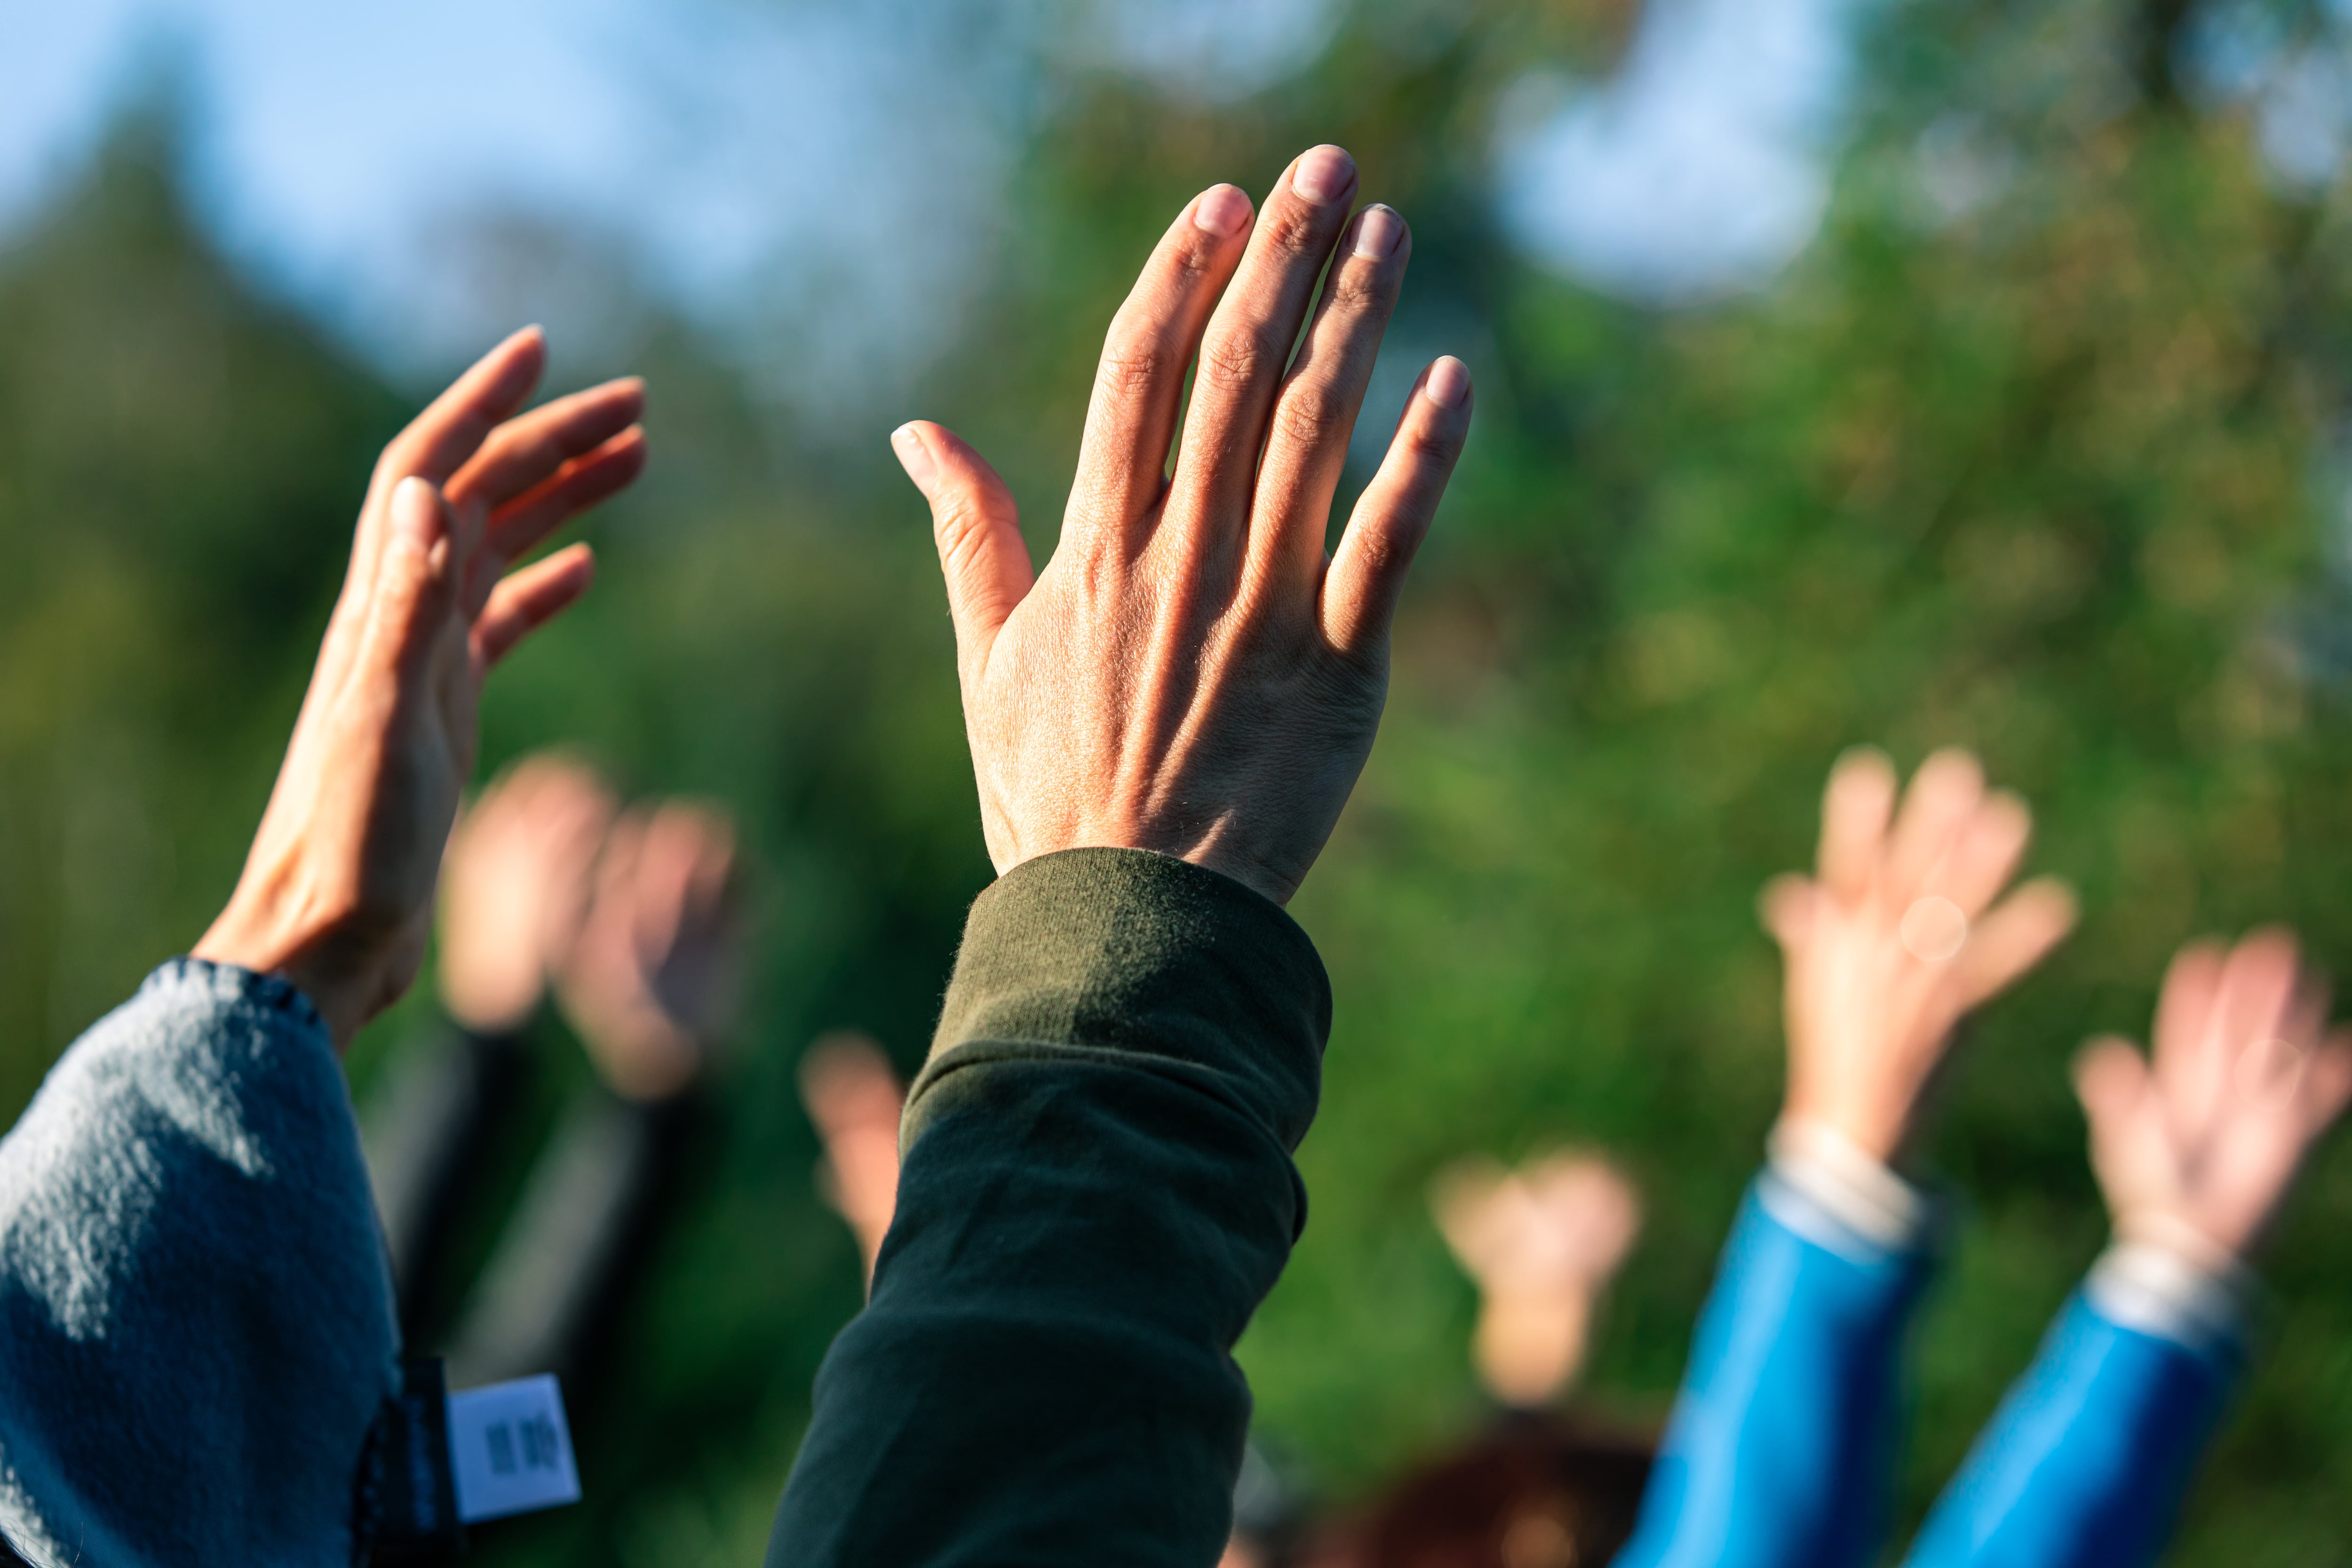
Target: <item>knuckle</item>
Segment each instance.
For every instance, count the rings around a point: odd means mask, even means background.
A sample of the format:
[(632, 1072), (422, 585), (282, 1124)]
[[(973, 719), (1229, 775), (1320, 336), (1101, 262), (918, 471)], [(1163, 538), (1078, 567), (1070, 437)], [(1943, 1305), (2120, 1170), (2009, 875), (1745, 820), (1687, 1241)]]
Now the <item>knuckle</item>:
[(1261, 232), (1271, 247), (1296, 255), (1302, 255), (1318, 249), (1316, 226), (1309, 215), (1297, 210), (1282, 209), (1269, 215), (1261, 226)]
[(1170, 371), (1172, 355), (1162, 335), (1157, 332), (1116, 321), (1107, 340), (1097, 370), (1097, 384), (1111, 392), (1140, 394), (1153, 387)]
[(1202, 344), (1195, 384), (1232, 393), (1244, 388), (1265, 373), (1273, 355), (1271, 345), (1259, 334), (1244, 331), (1223, 334)]
[(990, 521), (985, 510), (966, 494), (943, 501), (934, 516), (934, 535), (943, 567), (952, 575), (960, 575), (973, 567), (990, 531)]
[(1303, 446), (1319, 445), (1335, 435), (1348, 417), (1347, 401), (1330, 384), (1319, 381), (1303, 381), (1293, 384), (1283, 395), (1275, 412), (1275, 431), (1276, 438)]
[(1414, 423), (1404, 434), (1402, 445), (1407, 455), (1420, 462), (1449, 465), (1458, 455), (1464, 444), (1464, 432), (1432, 423)]
[(1376, 309), (1391, 290), (1375, 268), (1344, 267), (1336, 268), (1328, 285), (1328, 309), (1335, 312), (1362, 313)]
[(1202, 235), (1189, 237), (1173, 248), (1172, 259), (1177, 275), (1176, 281), (1179, 288), (1189, 292), (1194, 284), (1210, 274), (1216, 262), (1219, 244)]

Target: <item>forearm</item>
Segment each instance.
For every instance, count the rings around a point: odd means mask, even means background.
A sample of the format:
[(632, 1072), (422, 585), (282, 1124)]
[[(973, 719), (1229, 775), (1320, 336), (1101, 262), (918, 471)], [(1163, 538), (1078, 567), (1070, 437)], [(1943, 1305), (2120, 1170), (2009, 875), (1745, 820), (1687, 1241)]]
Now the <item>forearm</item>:
[(0, 1150), (0, 1529), (31, 1562), (193, 1564), (348, 1560), (355, 1473), (380, 1403), (397, 1386), (398, 1343), (382, 1249), (341, 1069), (319, 1016), (287, 983), (188, 959), (170, 963), (68, 1051)]
[(527, 1089), (532, 1062), (524, 1042), (514, 1034), (481, 1034), (453, 1022), (446, 1035), (404, 1052), (363, 1118), (362, 1133), (369, 1173), (395, 1279), (404, 1332), (414, 1339), (442, 1296), (448, 1247), (464, 1198), (477, 1188)]
[(1212, 1563), (1224, 1540), (1248, 1413), (1248, 1394), (1229, 1351), (1282, 1268), (1304, 1218), (1304, 1194), (1289, 1155), (1312, 1117), (1328, 1015), (1328, 986), (1305, 935), (1270, 902), (1215, 873), (1141, 851), (1076, 850), (1017, 867), (975, 904), (932, 1056), (908, 1100), (898, 1205), (867, 1310), (842, 1334), (819, 1373), (812, 1426), (778, 1515), (771, 1563)]
[(1634, 1539), (1617, 1560), (1619, 1568), (1846, 1568), (1868, 1561), (1883, 1526), (1894, 1432), (1895, 1377), (1902, 1335), (1927, 1277), (1923, 1210), (1899, 1182), (1857, 1183), (1780, 1152), (1744, 1204), (1695, 1339), (1690, 1367), (1647, 1490)]
[(2147, 1248), (2120, 1247), (2111, 1251), (2054, 1323), (2033, 1364), (2016, 1384), (1927, 1521), (1908, 1561), (1912, 1568), (2000, 1563), (2006, 1568), (2134, 1568), (2155, 1561), (2168, 1534), (2189, 1478), (2242, 1369), (2242, 1310), (2231, 1285)]

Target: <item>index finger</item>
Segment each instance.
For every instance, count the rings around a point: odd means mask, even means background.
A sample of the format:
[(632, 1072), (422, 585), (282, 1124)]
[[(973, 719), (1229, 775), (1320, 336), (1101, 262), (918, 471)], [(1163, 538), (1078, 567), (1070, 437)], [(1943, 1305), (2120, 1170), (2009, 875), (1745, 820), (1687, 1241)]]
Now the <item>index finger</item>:
[(514, 333), (471, 366), (388, 445), (377, 467), (376, 485), (386, 488), (407, 477), (422, 477), (438, 486), (450, 478), (477, 451), (493, 430), (519, 409), (539, 380), (545, 364), (544, 333), (533, 325)]

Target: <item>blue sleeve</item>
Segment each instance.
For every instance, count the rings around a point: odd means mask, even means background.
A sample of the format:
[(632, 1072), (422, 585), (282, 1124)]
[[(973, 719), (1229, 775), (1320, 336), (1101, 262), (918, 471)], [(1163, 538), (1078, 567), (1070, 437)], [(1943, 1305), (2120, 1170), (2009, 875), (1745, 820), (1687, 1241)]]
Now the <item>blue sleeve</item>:
[(1931, 1514), (1908, 1559), (1909, 1568), (1958, 1568), (1961, 1564), (2001, 1564), (2003, 1568), (2138, 1568), (2158, 1556), (2194, 1464), (2215, 1426), (2241, 1366), (2234, 1345), (2197, 1347), (2119, 1326), (2076, 1294), (2052, 1329), (2031, 1369), (2017, 1382)]
[(1634, 1537), (1617, 1559), (1617, 1568), (1856, 1568), (1870, 1558), (1883, 1531), (1894, 1444), (1896, 1364), (1903, 1331), (1929, 1272), (1925, 1254), (1880, 1252), (1825, 1220), (1801, 1235), (1783, 1215), (1802, 1204), (1767, 1173), (1744, 1202), (1695, 1338), (1690, 1366), (1643, 1502)]
[(0, 1534), (37, 1568), (351, 1562), (354, 1479), (373, 1418), (397, 1384), (398, 1348), (389, 1280), (344, 1079), (325, 1029), (305, 998), (282, 981), (184, 959), (166, 964), (65, 1054), (0, 1148)]

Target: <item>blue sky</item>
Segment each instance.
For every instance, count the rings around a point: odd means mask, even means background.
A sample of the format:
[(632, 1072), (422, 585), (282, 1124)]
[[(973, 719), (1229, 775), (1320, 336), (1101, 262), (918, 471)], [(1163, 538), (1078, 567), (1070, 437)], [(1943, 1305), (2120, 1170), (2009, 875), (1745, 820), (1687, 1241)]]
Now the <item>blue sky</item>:
[[(228, 252), (394, 372), (431, 373), (522, 313), (610, 331), (594, 269), (608, 266), (728, 334), (750, 363), (783, 367), (782, 391), (823, 405), (848, 380), (884, 388), (911, 374), (950, 331), (994, 253), (1003, 191), (1041, 50), (1076, 51), (1216, 94), (1248, 91), (1310, 58), (1328, 32), (1336, 0), (413, 0), (396, 6), (297, 0), (76, 0), (11, 6), (0, 48), (0, 229), (23, 223), (68, 181), (125, 96), (163, 74), (193, 95), (201, 211)], [(1529, 75), (1497, 129), (1496, 189), (1511, 229), (1533, 254), (1601, 289), (1666, 305), (1758, 285), (1803, 248), (1817, 226), (1852, 72), (1851, 26), (1864, 0), (1650, 0), (1625, 58), (1604, 81)], [(2242, 27), (2215, 48), (2217, 94), (2252, 101), (2270, 161), (2290, 184), (2331, 178), (2352, 125), (2352, 79), (2342, 50), (2293, 53)], [(537, 226), (566, 241), (551, 250), (487, 243)]]

